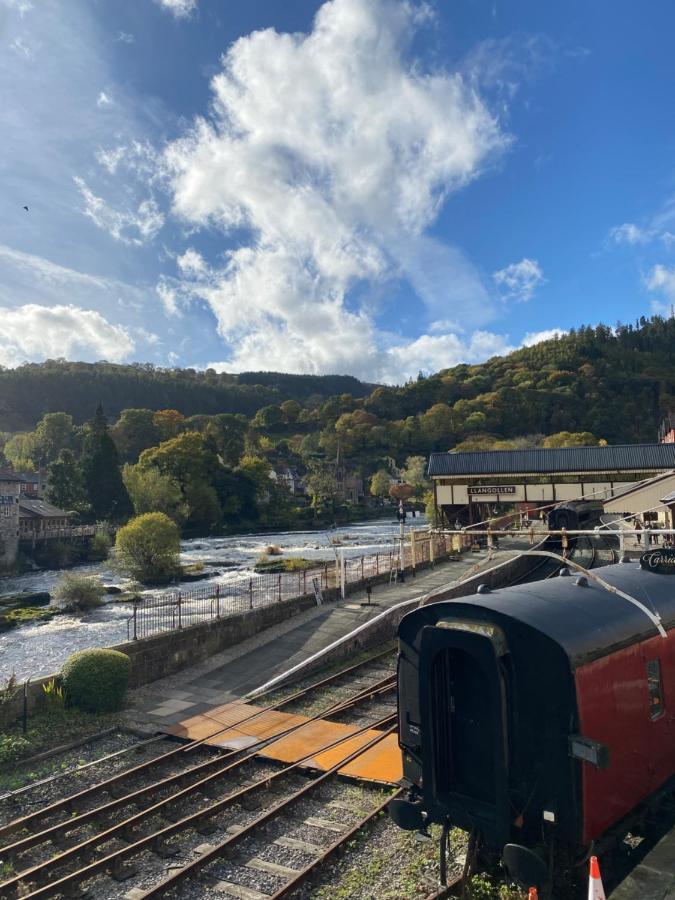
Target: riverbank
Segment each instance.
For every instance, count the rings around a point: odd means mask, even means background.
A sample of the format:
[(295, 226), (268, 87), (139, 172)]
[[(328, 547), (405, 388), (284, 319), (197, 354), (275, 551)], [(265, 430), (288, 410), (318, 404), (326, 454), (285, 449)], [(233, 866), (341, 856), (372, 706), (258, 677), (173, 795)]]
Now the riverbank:
[[(378, 519), (353, 524), (344, 529), (273, 532), (186, 540), (181, 543), (181, 564), (186, 565), (202, 563), (204, 576), (198, 586), (236, 583), (256, 577), (254, 570), (256, 561), (270, 544), (278, 545), (282, 551), (281, 558), (302, 557), (318, 565), (335, 562), (335, 544), (347, 559), (378, 551), (386, 551), (398, 545), (399, 525), (394, 519)], [(25, 625), (0, 634), (0, 684), (14, 671), (20, 679), (55, 672), (70, 652), (89, 647), (100, 647), (125, 642), (128, 637), (128, 625), (133, 613), (133, 603), (123, 601), (119, 596), (108, 596), (103, 607), (88, 613), (64, 613), (41, 623)], [(52, 591), (64, 573), (60, 569), (0, 579), (0, 597), (25, 592)], [(123, 587), (126, 582), (105, 563), (81, 565), (77, 570), (81, 574), (98, 576), (107, 585)], [(153, 598), (160, 592), (156, 588), (141, 591), (142, 598)], [(417, 528), (427, 524), (422, 517), (411, 520)], [(191, 584), (178, 582), (175, 590), (189, 590)]]

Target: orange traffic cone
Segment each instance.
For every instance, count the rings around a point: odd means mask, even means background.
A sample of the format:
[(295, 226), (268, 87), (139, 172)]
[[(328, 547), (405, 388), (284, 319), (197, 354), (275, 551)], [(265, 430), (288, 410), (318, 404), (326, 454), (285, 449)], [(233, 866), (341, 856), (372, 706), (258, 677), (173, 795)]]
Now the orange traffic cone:
[(600, 874), (600, 871), (597, 857), (593, 856), (590, 859), (590, 867), (588, 891), (588, 900), (606, 900), (605, 894)]
[(528, 900), (538, 900), (538, 892), (536, 887), (530, 887), (528, 893)]

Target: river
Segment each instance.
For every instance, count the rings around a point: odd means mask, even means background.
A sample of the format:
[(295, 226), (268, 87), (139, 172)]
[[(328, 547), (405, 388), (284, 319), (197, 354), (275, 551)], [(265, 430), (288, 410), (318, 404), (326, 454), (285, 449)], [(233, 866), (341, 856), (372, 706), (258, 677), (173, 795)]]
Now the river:
[[(268, 545), (276, 545), (288, 556), (296, 556), (321, 561), (334, 559), (334, 550), (331, 541), (336, 539), (346, 556), (358, 556), (376, 552), (393, 546), (399, 532), (398, 522), (390, 518), (352, 524), (329, 530), (250, 534), (186, 540), (181, 543), (181, 560), (183, 564), (202, 563), (208, 578), (198, 583), (223, 582), (251, 577), (256, 560)], [(64, 614), (42, 624), (27, 625), (0, 634), (0, 685), (14, 672), (19, 680), (49, 674), (58, 670), (69, 654), (80, 649), (113, 645), (127, 640), (127, 622), (131, 609), (129, 604), (117, 602), (110, 598), (103, 607), (85, 614)], [(44, 570), (0, 579), (0, 597), (21, 592), (51, 591), (63, 574), (63, 570), (49, 571)], [(76, 567), (77, 573), (97, 575), (108, 585), (124, 583), (105, 562)], [(420, 527), (426, 524), (424, 516), (409, 520), (408, 524)]]

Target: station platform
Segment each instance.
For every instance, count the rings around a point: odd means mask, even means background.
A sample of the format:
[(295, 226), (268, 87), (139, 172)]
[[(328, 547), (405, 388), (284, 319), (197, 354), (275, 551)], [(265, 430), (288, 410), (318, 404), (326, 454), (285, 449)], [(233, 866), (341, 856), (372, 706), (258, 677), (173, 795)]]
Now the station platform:
[(368, 606), (365, 592), (352, 593), (345, 601), (326, 603), (270, 628), (194, 666), (134, 690), (125, 717), (130, 725), (152, 732), (239, 699), (377, 616), (390, 607), (501, 564), (521, 552), (517, 547), (508, 548), (503, 540), (501, 548), (490, 557), (486, 551), (464, 553), (458, 560), (439, 563), (433, 568), (419, 571), (415, 577), (407, 577), (405, 583), (378, 585), (372, 590), (372, 604)]
[(672, 828), (632, 871), (628, 876), (609, 896), (609, 900), (658, 900), (675, 900), (675, 828)]

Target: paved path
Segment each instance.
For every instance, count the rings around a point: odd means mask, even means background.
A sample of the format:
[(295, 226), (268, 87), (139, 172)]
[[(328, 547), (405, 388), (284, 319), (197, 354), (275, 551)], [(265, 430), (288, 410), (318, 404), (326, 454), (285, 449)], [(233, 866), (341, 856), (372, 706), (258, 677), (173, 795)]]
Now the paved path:
[(352, 594), (345, 602), (331, 603), (308, 610), (198, 664), (166, 678), (153, 682), (134, 691), (126, 715), (129, 722), (137, 727), (158, 730), (161, 725), (171, 724), (243, 695), (265, 683), (374, 617), (390, 606), (426, 593), (439, 586), (452, 583), (475, 568), (491, 568), (515, 554), (503, 548), (488, 561), (486, 551), (465, 554), (458, 560), (443, 563), (421, 572), (414, 578), (408, 575), (404, 584), (377, 585), (373, 588), (372, 605), (367, 607), (365, 592)]

